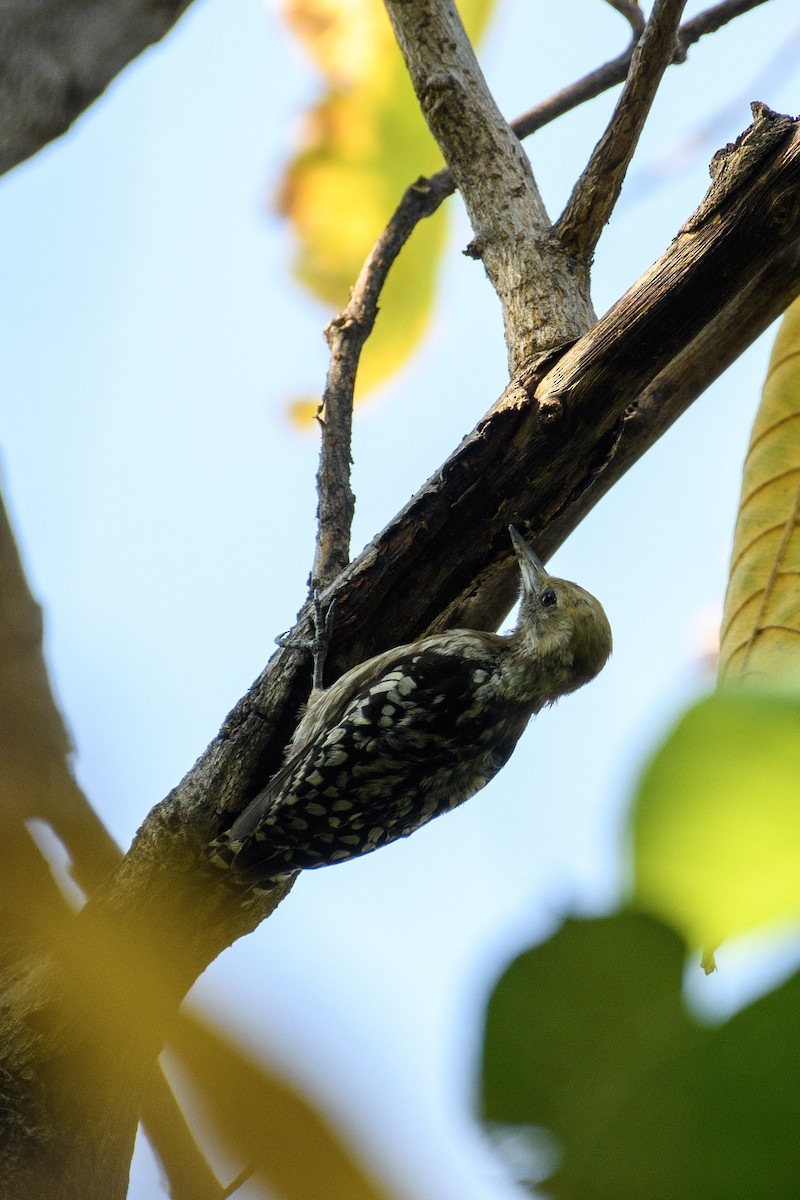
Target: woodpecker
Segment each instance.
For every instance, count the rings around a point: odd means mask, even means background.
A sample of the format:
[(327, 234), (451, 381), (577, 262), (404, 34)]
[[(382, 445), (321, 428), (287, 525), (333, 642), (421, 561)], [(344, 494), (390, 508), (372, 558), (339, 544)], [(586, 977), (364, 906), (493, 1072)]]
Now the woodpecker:
[(532, 715), (596, 677), (613, 648), (609, 624), (600, 602), (576, 584), (552, 576), (514, 526), (509, 527), (521, 575), (521, 600), (516, 628), (506, 635), (463, 629), (431, 635), (384, 652), (346, 672), (326, 690), (314, 690), (288, 749), (284, 765), (223, 835), (210, 845), (209, 860), (217, 868), (229, 868), (244, 887), (259, 887), (303, 869), (316, 868), (363, 855), (412, 832), (435, 817), (459, 805), (483, 787), (508, 760)]

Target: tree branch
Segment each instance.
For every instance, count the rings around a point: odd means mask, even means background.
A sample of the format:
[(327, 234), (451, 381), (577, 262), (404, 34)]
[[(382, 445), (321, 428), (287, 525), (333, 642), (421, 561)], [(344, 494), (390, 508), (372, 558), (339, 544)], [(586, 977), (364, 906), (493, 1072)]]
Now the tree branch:
[[(321, 437), (317, 489), (318, 496), (316, 549), (311, 575), (311, 590), (326, 588), (346, 566), (350, 559), (350, 541), (355, 504), (351, 483), (351, 453), (353, 401), (357, 368), (366, 335), (360, 337), (359, 320), (372, 290), (374, 274), (372, 266), (380, 240), (373, 249), (351, 293), (350, 300), (345, 310), (328, 324), (325, 332), (331, 354), (324, 392), (317, 414)], [(377, 292), (372, 303), (377, 314)]]
[[(586, 481), (586, 486), (560, 517), (555, 517), (541, 535), (542, 552), (547, 559), (616, 483), (735, 360), (776, 320), (800, 293), (800, 240), (773, 257), (700, 332), (633, 400), (622, 417), (621, 430), (613, 458), (605, 468)], [(513, 562), (498, 569), (459, 609), (459, 622), (468, 627), (496, 628), (515, 601), (518, 591), (518, 570)]]
[(3, 115), (0, 130), (0, 173), (8, 170), (66, 131), (80, 114), (104, 91), (111, 80), (137, 55), (168, 32), (188, 6), (191, 0), (40, 0), (32, 5), (29, 0), (6, 0), (0, 7), (0, 111)]
[[(419, 222), (432, 215), (457, 188), (449, 167), (428, 178), (421, 178), (407, 188), (389, 222), (372, 249), (360, 274), (349, 303), (329, 325), (327, 333), (332, 355), (326, 385), (337, 404), (352, 409), (355, 380), (362, 349), (372, 331), (377, 315), (379, 298), (392, 265)], [(632, 45), (624, 53), (528, 111), (512, 122), (511, 128), (520, 140), (625, 79), (633, 52)], [(725, 0), (681, 25), (679, 33), (681, 45), (687, 47), (739, 15), (766, 2), (762, 0)]]
[[(593, 506), (719, 376), (739, 358), (745, 348), (769, 328), (800, 293), (800, 241), (795, 241), (778, 254), (738, 291), (734, 292), (730, 301), (700, 332), (643, 390), (627, 411), (612, 470), (602, 475), (580, 500), (580, 518)], [(551, 527), (551, 536), (560, 537), (557, 528)]]
[(637, 0), (606, 0), (606, 3), (626, 19), (631, 28), (632, 36), (632, 48), (637, 43), (643, 32), (646, 24), (646, 20)]
[(629, 73), (611, 120), (574, 188), (563, 214), (556, 225), (556, 231), (566, 251), (582, 262), (590, 262), (599, 238), (615, 207), (626, 171), (634, 152), (664, 72), (675, 56), (680, 19), (687, 0), (655, 0), (646, 28), (632, 55)]
[(710, 7), (685, 23), (679, 31), (679, 39), (682, 46), (687, 47), (697, 41), (704, 35), (715, 32), (724, 25), (737, 17), (746, 13), (766, 2), (766, 0), (721, 0), (721, 2)]
[(482, 260), (502, 305), (509, 364), (512, 373), (544, 348), (581, 334), (594, 319), (588, 295), (588, 279), (571, 270), (550, 236), (551, 227), (526, 155), (499, 111), (485, 81), (452, 0), (384, 0), (424, 116), (458, 184), (475, 234), (467, 253)]

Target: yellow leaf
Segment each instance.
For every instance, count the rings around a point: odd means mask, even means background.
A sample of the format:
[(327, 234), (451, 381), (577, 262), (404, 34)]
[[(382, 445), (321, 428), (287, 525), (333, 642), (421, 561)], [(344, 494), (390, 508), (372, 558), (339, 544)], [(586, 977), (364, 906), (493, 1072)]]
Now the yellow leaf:
[(290, 400), (288, 406), (288, 415), (291, 422), (297, 429), (308, 429), (313, 425), (319, 412), (319, 398), (305, 396), (297, 396)]
[[(327, 91), (308, 116), (301, 149), (287, 168), (277, 199), (278, 208), (290, 219), (297, 242), (294, 271), (307, 290), (337, 310), (343, 305), (369, 251), (411, 182), (440, 168), (443, 160), (421, 114), (381, 0), (288, 0), (286, 17), (326, 79)], [(381, 313), (364, 352), (357, 390), (359, 396), (381, 383), (408, 358), (427, 328), (435, 291), (436, 271), (447, 233), (442, 210), (420, 224), (394, 264), (381, 298)], [(461, 6), (461, 14), (473, 41), (481, 34), (493, 0), (471, 0)]]
[(301, 41), (321, 72), (329, 79), (355, 84), (369, 76), (374, 70), (374, 51), (379, 41), (386, 38), (388, 24), (383, 7), (372, 0), (287, 0), (284, 6), (287, 22)]
[(720, 638), (719, 679), (729, 681), (800, 674), (800, 420), (800, 299), (787, 310), (777, 335), (744, 467), (743, 481)]
[(311, 1102), (254, 1055), (230, 1039), (197, 1013), (184, 1007), (169, 1038), (167, 1072), (179, 1075), (181, 1095), (190, 1087), (190, 1107), (196, 1106), (202, 1114), (199, 1122), (211, 1138), (236, 1156), (243, 1169), (252, 1167), (257, 1178), (265, 1182), (271, 1194), (286, 1200), (391, 1200), (395, 1193), (379, 1185), (329, 1120), (321, 1115)]

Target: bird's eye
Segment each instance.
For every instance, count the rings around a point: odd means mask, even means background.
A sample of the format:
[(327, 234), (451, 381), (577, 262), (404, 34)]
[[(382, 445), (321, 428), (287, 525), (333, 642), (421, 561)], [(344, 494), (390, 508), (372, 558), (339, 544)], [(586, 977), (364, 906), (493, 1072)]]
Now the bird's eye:
[(557, 596), (553, 588), (547, 588), (542, 593), (540, 597), (540, 603), (542, 607), (547, 607), (555, 605), (557, 602)]

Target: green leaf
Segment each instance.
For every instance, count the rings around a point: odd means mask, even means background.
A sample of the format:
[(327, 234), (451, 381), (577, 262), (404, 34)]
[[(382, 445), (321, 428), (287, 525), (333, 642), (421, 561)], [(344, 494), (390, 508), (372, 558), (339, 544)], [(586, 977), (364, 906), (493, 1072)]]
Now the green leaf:
[(711, 695), (687, 711), (645, 770), (636, 799), (633, 820), (635, 902), (681, 931), (691, 945), (714, 945), (731, 935), (796, 919), (800, 913), (800, 696), (788, 691), (737, 689)]
[(717, 1027), (703, 1027), (687, 1014), (680, 999), (685, 947), (673, 932), (646, 915), (627, 912), (600, 921), (569, 920), (550, 941), (517, 957), (491, 995), (486, 1022), (482, 1088), (483, 1117), (488, 1124), (550, 1130), (560, 1148), (560, 1163), (539, 1188), (548, 1196), (564, 1200), (776, 1200), (796, 1196), (800, 1167), (800, 1086), (800, 1040), (796, 1035), (800, 998), (800, 976)]

